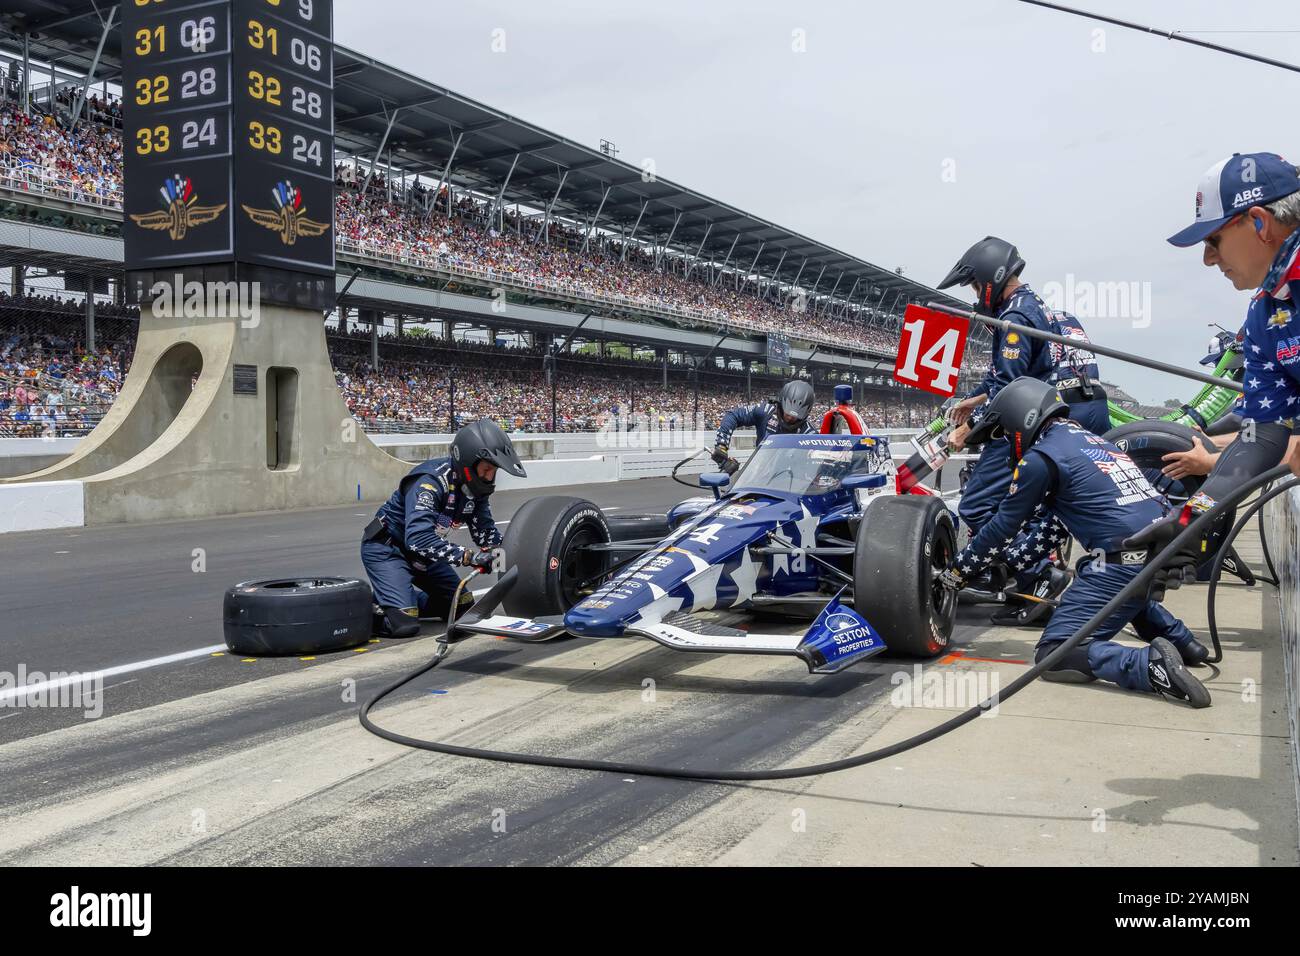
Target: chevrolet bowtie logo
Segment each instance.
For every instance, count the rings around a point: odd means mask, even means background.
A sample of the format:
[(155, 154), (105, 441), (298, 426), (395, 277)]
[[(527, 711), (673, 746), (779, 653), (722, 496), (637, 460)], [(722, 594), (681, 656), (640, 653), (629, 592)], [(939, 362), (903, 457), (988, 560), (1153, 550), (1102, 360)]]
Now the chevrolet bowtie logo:
[(1284, 327), (1288, 324), (1292, 316), (1292, 312), (1284, 308), (1278, 308), (1276, 312), (1269, 319), (1269, 326)]
[(288, 180), (277, 183), (272, 191), (277, 209), (256, 209), (241, 203), (243, 209), (255, 223), (277, 232), (285, 245), (293, 245), (299, 237), (316, 237), (325, 233), (332, 223), (315, 221), (306, 217), (306, 211), (302, 204), (301, 191)]
[(196, 204), (197, 198), (194, 194), (192, 181), (188, 178), (183, 179), (177, 174), (166, 180), (159, 190), (165, 210), (144, 214), (131, 214), (130, 218), (142, 228), (154, 230), (166, 230), (173, 241), (183, 239), (189, 229), (215, 220), (226, 207), (226, 203), (210, 206), (200, 206)]

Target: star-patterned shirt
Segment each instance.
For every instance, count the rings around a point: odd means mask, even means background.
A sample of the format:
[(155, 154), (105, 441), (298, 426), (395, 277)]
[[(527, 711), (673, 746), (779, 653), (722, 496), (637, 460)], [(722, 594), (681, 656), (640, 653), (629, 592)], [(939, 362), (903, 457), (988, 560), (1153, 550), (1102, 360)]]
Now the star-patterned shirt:
[(1300, 230), (1296, 230), (1283, 246), (1264, 284), (1253, 297), (1248, 310), (1244, 332), (1244, 395), (1240, 405), (1241, 416), (1259, 423), (1281, 422), (1290, 425), (1290, 420), (1300, 414)]

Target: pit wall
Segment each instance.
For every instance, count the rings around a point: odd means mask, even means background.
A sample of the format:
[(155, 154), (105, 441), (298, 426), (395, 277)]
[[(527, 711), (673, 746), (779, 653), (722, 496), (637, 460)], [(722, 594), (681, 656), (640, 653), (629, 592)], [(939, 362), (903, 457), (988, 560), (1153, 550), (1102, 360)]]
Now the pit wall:
[[(596, 433), (526, 434), (513, 436), (528, 475), (524, 480), (500, 472), (500, 489), (538, 489), (571, 485), (666, 477), (682, 459), (712, 445), (714, 432), (684, 433), (670, 439), (670, 447), (646, 447), (633, 440), (619, 441), (619, 436)], [(75, 527), (86, 524), (85, 483), (80, 480), (55, 480), (0, 484), (0, 533)], [(415, 435), (370, 435), (378, 449), (408, 463), (446, 455), (450, 434), (419, 434)], [(71, 454), (81, 438), (58, 439), (0, 439), (0, 462), (13, 461), (11, 475), (30, 470), (19, 466), (37, 454), (60, 458)], [(708, 454), (698, 454), (678, 470), (683, 477), (715, 468)], [(742, 463), (752, 454), (754, 435), (736, 435), (730, 452)], [(392, 489), (369, 481), (356, 500), (374, 503), (384, 499)], [(906, 458), (913, 449), (903, 437), (914, 433), (885, 431), (892, 439), (894, 458)], [(944, 469), (953, 473), (943, 482), (946, 488), (955, 487), (957, 465)]]
[(1264, 529), (1267, 549), (1272, 558), (1279, 579), (1278, 596), (1278, 612), (1283, 650), (1292, 751), (1292, 767), (1296, 774), (1297, 805), (1300, 809), (1300, 554), (1300, 487), (1275, 498), (1265, 507)]

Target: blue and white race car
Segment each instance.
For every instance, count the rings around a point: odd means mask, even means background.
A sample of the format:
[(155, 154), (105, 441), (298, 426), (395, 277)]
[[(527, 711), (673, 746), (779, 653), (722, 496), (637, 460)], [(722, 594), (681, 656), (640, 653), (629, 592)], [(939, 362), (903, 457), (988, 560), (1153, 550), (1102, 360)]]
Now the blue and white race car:
[[(902, 656), (929, 657), (945, 652), (953, 629), (956, 599), (935, 580), (956, 550), (956, 518), (938, 495), (898, 494), (888, 442), (883, 436), (826, 435), (773, 435), (765, 439), (730, 483), (725, 473), (700, 476), (714, 497), (683, 500), (665, 515), (607, 518), (596, 504), (575, 497), (547, 496), (530, 499), (514, 515), (502, 545), (509, 569), (471, 611), (450, 628), (446, 640), (454, 642), (476, 632), (537, 642), (568, 634), (584, 638), (646, 637), (668, 647), (690, 651), (789, 655), (802, 659), (812, 673), (832, 673), (886, 649)], [(811, 626), (796, 633), (762, 633), (753, 624), (770, 613), (814, 618)]]

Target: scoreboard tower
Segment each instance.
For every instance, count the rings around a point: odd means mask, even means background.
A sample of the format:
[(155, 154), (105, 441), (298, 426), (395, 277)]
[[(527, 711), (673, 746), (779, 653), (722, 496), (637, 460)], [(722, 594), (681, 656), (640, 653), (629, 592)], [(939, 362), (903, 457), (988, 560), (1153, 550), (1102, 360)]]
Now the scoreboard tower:
[(128, 286), (139, 302), (156, 280), (172, 282), (179, 273), (184, 281), (257, 283), (261, 302), (317, 310), (330, 309), (334, 299), (333, 98), (332, 0), (125, 0), (122, 6), (125, 180), (123, 233)]
[(332, 0), (121, 0), (125, 177), (123, 232), (128, 296), (141, 306), (132, 366), (110, 410), (68, 458), (16, 481), (75, 481), (81, 483), (85, 524), (149, 521), (383, 500), (411, 466), (382, 452), (361, 430), (337, 388), (322, 317), (335, 303)]

